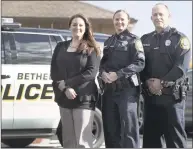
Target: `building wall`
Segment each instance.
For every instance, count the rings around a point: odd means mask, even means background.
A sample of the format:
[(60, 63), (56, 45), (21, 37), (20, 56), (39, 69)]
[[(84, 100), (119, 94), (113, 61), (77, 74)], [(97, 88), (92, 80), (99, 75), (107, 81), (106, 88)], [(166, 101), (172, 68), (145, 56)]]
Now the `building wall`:
[[(68, 24), (68, 18), (28, 18), (20, 18), (18, 17), (13, 19), (15, 20), (13, 21), (21, 23), (23, 27), (32, 27), (47, 28), (64, 29), (69, 29)], [(113, 27), (112, 20), (94, 20), (90, 19), (92, 26), (94, 32), (104, 33), (106, 34), (110, 34), (114, 33), (114, 29)]]

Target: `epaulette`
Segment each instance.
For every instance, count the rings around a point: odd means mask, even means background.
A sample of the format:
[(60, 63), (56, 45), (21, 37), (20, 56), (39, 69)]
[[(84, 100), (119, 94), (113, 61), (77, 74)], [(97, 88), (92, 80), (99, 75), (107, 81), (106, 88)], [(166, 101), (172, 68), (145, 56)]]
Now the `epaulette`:
[(130, 33), (129, 35), (134, 38), (136, 39), (139, 38), (137, 35)]
[(181, 37), (185, 37), (187, 36), (183, 33), (179, 31), (175, 28), (171, 28), (173, 34), (176, 34), (180, 36)]
[(179, 31), (175, 28), (171, 28), (171, 35), (176, 36), (177, 36), (178, 39), (180, 39), (184, 37), (188, 38), (187, 37), (184, 33), (183, 33)]
[(112, 35), (108, 37), (106, 41), (108, 41), (115, 35)]
[(104, 45), (105, 45), (111, 41), (114, 36), (115, 35), (112, 35), (110, 36), (105, 40)]
[(153, 36), (157, 33), (154, 31), (151, 32), (146, 34), (144, 34), (141, 38), (142, 41), (149, 37)]

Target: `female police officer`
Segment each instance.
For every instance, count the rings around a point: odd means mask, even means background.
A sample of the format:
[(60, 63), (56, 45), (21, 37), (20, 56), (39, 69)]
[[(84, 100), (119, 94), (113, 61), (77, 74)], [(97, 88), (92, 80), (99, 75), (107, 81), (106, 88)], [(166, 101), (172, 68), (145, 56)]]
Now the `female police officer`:
[(99, 76), (102, 79), (98, 82), (102, 82), (104, 91), (102, 102), (102, 110), (104, 130), (105, 142), (107, 148), (123, 147), (124, 148), (139, 148), (139, 130), (137, 114), (137, 102), (139, 98), (140, 92), (139, 88), (140, 84), (138, 77), (138, 73), (144, 69), (145, 63), (145, 59), (143, 51), (143, 47), (141, 42), (139, 38), (129, 32), (127, 28), (129, 21), (129, 15), (123, 10), (119, 10), (115, 12), (113, 17), (113, 21), (116, 33), (106, 40), (104, 44), (103, 58), (101, 60)]

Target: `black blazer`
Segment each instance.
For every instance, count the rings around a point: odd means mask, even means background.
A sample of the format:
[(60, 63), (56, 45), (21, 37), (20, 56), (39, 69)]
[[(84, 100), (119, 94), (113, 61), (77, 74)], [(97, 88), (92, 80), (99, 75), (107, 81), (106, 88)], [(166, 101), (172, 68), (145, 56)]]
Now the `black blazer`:
[[(76, 101), (76, 105), (74, 101), (74, 105), (79, 106), (77, 105), (85, 104), (85, 103), (89, 104), (95, 100), (96, 101), (95, 97), (97, 94), (97, 87), (95, 83), (95, 78), (99, 68), (100, 60), (100, 56), (97, 56), (95, 51), (93, 51), (90, 55), (86, 54), (86, 56), (83, 54), (81, 54), (80, 59), (80, 66), (82, 60), (85, 61), (86, 59), (86, 64), (80, 72), (75, 77), (69, 78), (63, 78), (66, 84), (66, 86), (70, 87), (74, 89), (78, 95)], [(67, 41), (66, 41), (58, 43), (54, 51), (51, 63), (51, 78), (53, 81), (52, 86), (53, 84), (53, 88), (55, 95), (55, 101), (61, 105), (66, 106), (64, 105), (65, 103), (67, 107), (68, 106), (68, 102), (72, 102), (72, 100), (67, 99), (67, 98), (64, 93), (59, 90), (58, 87), (57, 81), (60, 80), (62, 80), (62, 78), (59, 78), (58, 71), (58, 67), (56, 63), (57, 54), (58, 54), (60, 50), (67, 50), (71, 41), (71, 40)]]

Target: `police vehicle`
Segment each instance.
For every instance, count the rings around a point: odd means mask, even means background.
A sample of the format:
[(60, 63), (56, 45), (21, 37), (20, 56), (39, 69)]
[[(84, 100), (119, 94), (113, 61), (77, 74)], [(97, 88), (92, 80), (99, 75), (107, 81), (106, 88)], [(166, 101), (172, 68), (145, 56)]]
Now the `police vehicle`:
[[(1, 62), (2, 66), (1, 79), (2, 114), (2, 123), (1, 127), (2, 139), (2, 143), (3, 143), (11, 147), (18, 147), (18, 148), (27, 146), (33, 142), (37, 138), (41, 138), (50, 137), (54, 135), (60, 119), (59, 109), (57, 104), (54, 101), (54, 96), (50, 76), (50, 64), (54, 48), (58, 42), (68, 40), (71, 38), (70, 32), (66, 30), (32, 28), (22, 28), (20, 23), (15, 23), (12, 18), (2, 18), (1, 33)], [(102, 118), (100, 110), (96, 109), (93, 126), (93, 144), (97, 149), (104, 141), (103, 133)], [(103, 42), (107, 39), (109, 35), (96, 33), (94, 35), (96, 40), (103, 45)]]
[(192, 105), (193, 107), (192, 102), (193, 101), (192, 98), (193, 98), (192, 95), (192, 68), (191, 64), (192, 66), (192, 62), (190, 65), (190, 69), (188, 70), (187, 75), (189, 79), (189, 89), (187, 93), (186, 105), (185, 110), (185, 123), (186, 129), (188, 133), (192, 133), (193, 131), (193, 126), (192, 128), (193, 124), (193, 120), (192, 115), (193, 115), (192, 110)]

